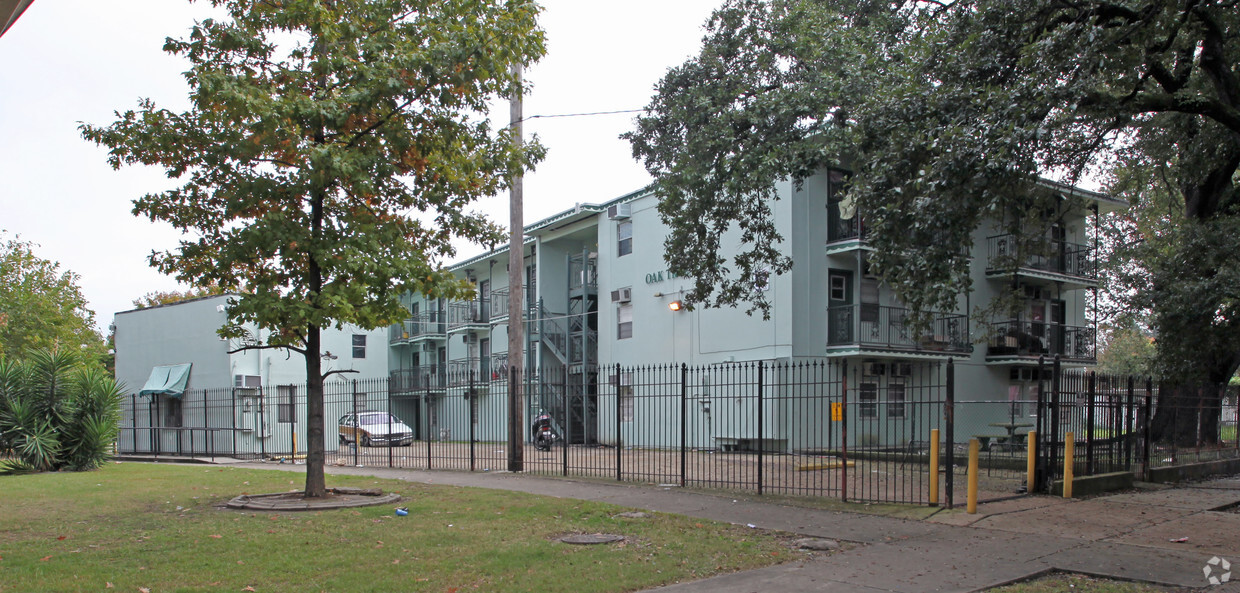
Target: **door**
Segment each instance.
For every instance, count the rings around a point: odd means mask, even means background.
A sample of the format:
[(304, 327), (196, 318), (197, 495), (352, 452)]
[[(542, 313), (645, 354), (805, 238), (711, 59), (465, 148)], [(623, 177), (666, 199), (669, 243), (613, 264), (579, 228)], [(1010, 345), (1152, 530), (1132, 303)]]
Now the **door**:
[(482, 280), (479, 282), (478, 293), (479, 321), (486, 322), (489, 318), (491, 284), (490, 280)]
[(852, 275), (851, 271), (831, 269), (828, 275), (828, 344), (851, 344), (856, 342), (856, 318), (853, 304)]
[(1048, 301), (1049, 335), (1048, 337), (1050, 349), (1052, 354), (1059, 354), (1070, 355), (1073, 353), (1066, 351), (1067, 340), (1065, 324), (1065, 302), (1062, 300), (1053, 299)]

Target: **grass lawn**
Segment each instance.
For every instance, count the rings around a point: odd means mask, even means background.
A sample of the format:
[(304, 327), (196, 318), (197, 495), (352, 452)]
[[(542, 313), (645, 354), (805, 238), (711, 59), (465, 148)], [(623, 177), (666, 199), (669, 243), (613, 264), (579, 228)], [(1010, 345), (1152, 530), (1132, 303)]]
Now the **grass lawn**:
[(1074, 593), (1165, 593), (1171, 589), (1152, 585), (1095, 578), (1077, 574), (1063, 573), (1054, 573), (1038, 579), (988, 590), (988, 593), (1062, 593), (1070, 591)]
[[(617, 518), (625, 509), (611, 505), (499, 491), (418, 484), (356, 476), (328, 476), (328, 486), (379, 487), (402, 494), (410, 516), (395, 517), (392, 505), (361, 509), (303, 513), (238, 512), (220, 509), (220, 505), (235, 495), (299, 490), (304, 476), (278, 472), (209, 466), (179, 466), (126, 463), (108, 465), (99, 471), (0, 477), (0, 592), (61, 591), (187, 592), (191, 591), (328, 592), (464, 591), (595, 592), (629, 591), (802, 558), (804, 553), (791, 550), (779, 534), (665, 514), (643, 519)], [(555, 540), (570, 533), (612, 533), (626, 536), (624, 543), (599, 546), (569, 546)]]

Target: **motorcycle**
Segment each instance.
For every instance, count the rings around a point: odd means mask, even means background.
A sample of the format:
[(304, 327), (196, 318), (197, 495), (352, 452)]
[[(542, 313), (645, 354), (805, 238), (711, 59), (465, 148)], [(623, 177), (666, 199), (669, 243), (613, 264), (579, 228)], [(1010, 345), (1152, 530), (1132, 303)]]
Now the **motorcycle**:
[(532, 434), (536, 449), (542, 451), (549, 451), (551, 447), (559, 437), (554, 431), (552, 427), (552, 419), (550, 415), (543, 413), (534, 418), (532, 429)]

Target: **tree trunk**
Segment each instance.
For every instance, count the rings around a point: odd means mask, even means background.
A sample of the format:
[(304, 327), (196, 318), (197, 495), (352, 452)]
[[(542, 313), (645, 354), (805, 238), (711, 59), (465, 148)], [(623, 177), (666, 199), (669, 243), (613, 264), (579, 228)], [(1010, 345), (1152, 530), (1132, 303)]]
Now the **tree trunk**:
[(1160, 387), (1155, 410), (1151, 423), (1151, 438), (1155, 441), (1173, 444), (1178, 447), (1194, 447), (1214, 445), (1220, 442), (1221, 395), (1223, 386), (1214, 384), (1192, 385), (1175, 385), (1163, 383)]
[(304, 495), (310, 499), (326, 496), (325, 473), (324, 397), (320, 349), (321, 351), (320, 328), (312, 326), (308, 329), (306, 343), (307, 397), (307, 465)]

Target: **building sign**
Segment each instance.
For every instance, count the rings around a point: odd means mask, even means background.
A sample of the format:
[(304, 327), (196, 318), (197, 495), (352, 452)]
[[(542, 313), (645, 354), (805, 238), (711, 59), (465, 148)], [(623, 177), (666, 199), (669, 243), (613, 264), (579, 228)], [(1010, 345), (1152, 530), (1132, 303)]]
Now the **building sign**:
[(675, 273), (669, 270), (663, 270), (645, 274), (645, 284), (655, 284), (679, 277)]
[(843, 413), (844, 407), (843, 403), (839, 402), (831, 402), (831, 421), (835, 422), (839, 422), (843, 420)]

